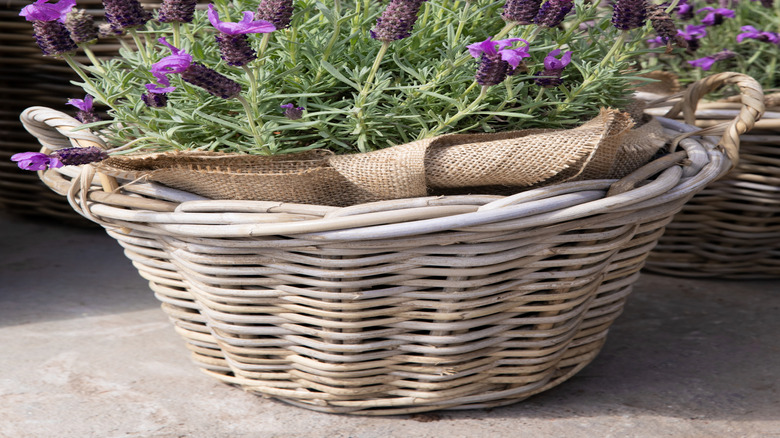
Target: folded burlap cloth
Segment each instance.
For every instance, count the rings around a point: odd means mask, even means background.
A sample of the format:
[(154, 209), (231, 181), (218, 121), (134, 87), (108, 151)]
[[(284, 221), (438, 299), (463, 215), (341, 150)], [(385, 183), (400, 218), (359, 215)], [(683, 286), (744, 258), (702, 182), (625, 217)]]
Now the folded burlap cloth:
[(597, 117), (576, 128), (563, 130), (545, 130), (535, 129), (498, 133), (445, 135), (366, 153), (339, 155), (319, 150), (287, 155), (265, 156), (192, 151), (111, 157), (98, 165), (99, 171), (128, 180), (147, 179), (214, 199), (258, 200), (342, 206), (382, 200), (425, 196), (437, 193), (490, 193), (498, 187), (524, 188), (579, 179), (621, 178), (646, 163), (666, 142), (661, 125), (654, 119), (635, 129), (631, 115), (619, 111), (603, 109)]

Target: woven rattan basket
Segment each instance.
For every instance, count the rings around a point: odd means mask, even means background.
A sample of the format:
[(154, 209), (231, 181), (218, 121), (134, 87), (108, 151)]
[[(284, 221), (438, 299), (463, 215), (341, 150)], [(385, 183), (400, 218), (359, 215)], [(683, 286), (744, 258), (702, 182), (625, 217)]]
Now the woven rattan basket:
[[(446, 409), (482, 408), (513, 403), (560, 384), (591, 362), (604, 344), (609, 327), (620, 313), (647, 255), (671, 219), (689, 198), (731, 167), (728, 157), (709, 138), (691, 137), (680, 141), (681, 150), (652, 162), (622, 180), (593, 180), (558, 184), (509, 196), (479, 195), (413, 198), (341, 207), (250, 201), (210, 200), (155, 184), (120, 180), (116, 190), (104, 175), (102, 184), (93, 183), (95, 172), (91, 165), (40, 172), (47, 185), (68, 198), (76, 210), (105, 227), (152, 288), (201, 369), (225, 383), (309, 409), (335, 413), (386, 415)], [(696, 84), (693, 88), (707, 89), (727, 83), (737, 83), (746, 97), (740, 116), (717, 131), (724, 134), (721, 144), (735, 154), (739, 135), (763, 112), (758, 83), (742, 75), (727, 73)], [(100, 141), (84, 131), (72, 132), (60, 114), (47, 109), (31, 108), (22, 115), (28, 129), (50, 148)], [(663, 121), (670, 137), (697, 129), (672, 120)]]
[[(730, 173), (711, 184), (692, 199), (674, 219), (648, 259), (648, 269), (658, 273), (692, 277), (755, 278), (780, 277), (780, 106), (772, 106), (778, 104), (778, 95), (767, 95), (766, 99), (767, 111), (751, 131), (740, 136), (740, 160)], [(697, 126), (711, 126), (735, 115), (739, 108), (739, 102), (719, 101), (699, 105), (695, 122)], [(650, 111), (656, 114), (665, 112), (661, 107)]]

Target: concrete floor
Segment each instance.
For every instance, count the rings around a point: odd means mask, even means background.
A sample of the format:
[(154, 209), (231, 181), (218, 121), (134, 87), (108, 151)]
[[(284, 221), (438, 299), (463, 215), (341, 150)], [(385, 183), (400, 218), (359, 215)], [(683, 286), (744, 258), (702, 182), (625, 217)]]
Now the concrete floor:
[(203, 374), (188, 359), (188, 353), (147, 287), (115, 242), (99, 228), (81, 228), (0, 213), (0, 438), (53, 437), (319, 437), (336, 438), (447, 437), (780, 437), (780, 281), (733, 281), (691, 280), (642, 274), (625, 311), (610, 331), (606, 347), (593, 363), (563, 385), (515, 405), (489, 410), (459, 411), (377, 418), (316, 413), (246, 393)]

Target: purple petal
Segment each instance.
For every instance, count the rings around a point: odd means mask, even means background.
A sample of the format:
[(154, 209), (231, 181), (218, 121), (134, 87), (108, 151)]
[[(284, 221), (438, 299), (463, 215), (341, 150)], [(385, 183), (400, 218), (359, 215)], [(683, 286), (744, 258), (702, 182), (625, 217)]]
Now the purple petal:
[(25, 152), (14, 154), (11, 158), (11, 160), (17, 162), (18, 167), (21, 169), (34, 171), (46, 169), (51, 160), (49, 156), (45, 154), (36, 152)]
[(27, 21), (54, 21), (56, 20), (64, 23), (66, 16), (76, 4), (76, 0), (61, 0), (57, 3), (53, 4), (47, 4), (48, 0), (37, 0), (34, 4), (24, 7), (21, 11), (19, 15), (24, 16)]
[(475, 58), (479, 58), (483, 54), (493, 55), (497, 54), (496, 47), (495, 49), (496, 43), (489, 38), (484, 41), (477, 43), (472, 44), (467, 47), (471, 56)]
[(90, 95), (86, 95), (84, 99), (68, 99), (67, 104), (71, 105), (77, 108), (82, 111), (87, 112), (91, 112), (93, 105), (93, 97)]
[(253, 21), (255, 13), (248, 11), (243, 12), (243, 19), (237, 23), (220, 21), (218, 13), (212, 3), (208, 7), (208, 18), (213, 27), (223, 33), (230, 35), (234, 35), (254, 33), (267, 33), (275, 31), (276, 27), (272, 23), (263, 20)]
[(699, 67), (706, 71), (710, 69), (715, 62), (714, 58), (708, 56), (694, 60), (686, 61), (691, 65), (695, 67)]
[(177, 88), (172, 86), (162, 86), (153, 83), (145, 84), (145, 86), (149, 93), (158, 94), (162, 94), (169, 93), (175, 90)]

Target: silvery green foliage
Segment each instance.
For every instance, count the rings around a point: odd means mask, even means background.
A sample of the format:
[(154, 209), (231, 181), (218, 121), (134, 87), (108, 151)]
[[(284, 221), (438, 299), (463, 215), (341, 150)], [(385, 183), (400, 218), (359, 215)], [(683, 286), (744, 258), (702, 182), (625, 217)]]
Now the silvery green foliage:
[[(431, 0), (423, 3), (410, 37), (387, 43), (386, 52), (380, 57), (383, 43), (369, 36), (387, 3), (374, 0), (296, 0), (290, 27), (267, 34), (249, 34), (250, 44), (259, 57), (244, 67), (231, 67), (221, 59), (215, 33), (203, 10), (197, 10), (191, 23), (161, 23), (154, 19), (135, 30), (140, 49), (126, 43), (119, 56), (85, 68), (92, 80), (83, 82), (84, 90), (94, 96), (97, 104), (106, 106), (113, 121), (91, 125), (103, 130), (113, 145), (132, 144), (125, 151), (187, 149), (235, 151), (257, 154), (286, 153), (324, 147), (339, 153), (374, 150), (435, 135), (460, 132), (487, 132), (533, 128), (570, 128), (595, 116), (601, 107), (623, 107), (639, 74), (632, 60), (649, 50), (643, 45), (651, 30), (649, 25), (630, 31), (615, 45), (621, 32), (609, 23), (612, 11), (606, 0), (578, 1), (561, 26), (553, 28), (507, 23), (502, 17), (504, 2), (483, 1)], [(219, 99), (171, 74), (171, 84), (177, 89), (167, 95), (167, 104), (158, 108), (144, 104), (145, 84), (152, 82), (151, 64), (170, 54), (170, 50), (156, 42), (161, 37), (176, 43), (197, 61), (241, 84), (241, 99)], [(478, 61), (468, 55), (467, 45), (498, 38), (523, 38), (530, 42), (530, 57), (498, 86), (482, 87), (474, 83)], [(546, 54), (559, 48), (573, 53), (572, 62), (564, 69), (559, 86), (543, 88), (534, 84), (534, 74), (543, 70)], [(223, 21), (239, 22), (244, 11), (256, 11), (260, 0), (213, 1)], [(282, 104), (304, 109), (300, 118), (287, 118)]]

